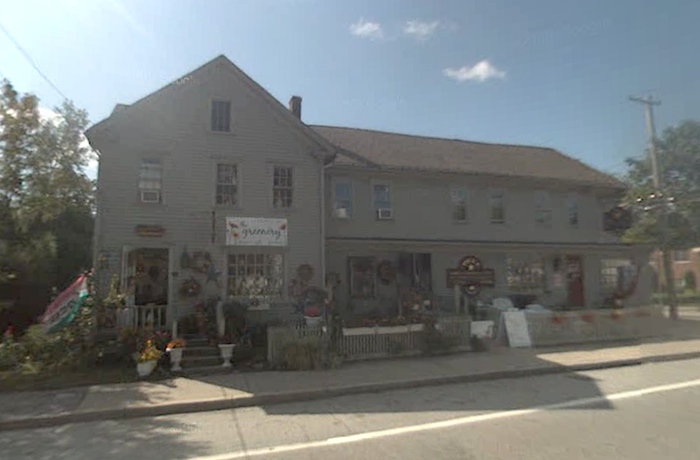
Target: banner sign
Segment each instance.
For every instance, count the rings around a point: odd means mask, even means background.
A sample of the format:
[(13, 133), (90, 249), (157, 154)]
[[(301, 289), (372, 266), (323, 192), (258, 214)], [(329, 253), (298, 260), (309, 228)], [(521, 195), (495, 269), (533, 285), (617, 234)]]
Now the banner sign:
[(88, 284), (86, 275), (80, 275), (68, 288), (61, 293), (50, 303), (42, 317), (41, 322), (47, 332), (54, 332), (64, 327), (72, 321), (88, 295)]
[(236, 217), (226, 217), (226, 245), (233, 246), (287, 246), (288, 226), (287, 219), (281, 218), (258, 218)]

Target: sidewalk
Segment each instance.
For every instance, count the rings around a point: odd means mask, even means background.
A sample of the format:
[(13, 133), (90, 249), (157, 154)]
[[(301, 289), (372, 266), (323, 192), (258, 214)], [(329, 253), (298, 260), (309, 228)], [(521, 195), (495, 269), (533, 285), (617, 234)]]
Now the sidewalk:
[(287, 402), (423, 386), (504, 378), (513, 378), (639, 364), (652, 361), (700, 357), (700, 339), (691, 339), (685, 334), (673, 334), (675, 340), (648, 341), (640, 344), (616, 346), (612, 344), (571, 348), (522, 349), (496, 348), (484, 353), (466, 353), (437, 357), (424, 357), (364, 362), (346, 365), (339, 369), (324, 371), (236, 373), (196, 378), (176, 378), (164, 381), (92, 386), (58, 391), (0, 393), (0, 430), (23, 429), (99, 420), (118, 419), (277, 404)]

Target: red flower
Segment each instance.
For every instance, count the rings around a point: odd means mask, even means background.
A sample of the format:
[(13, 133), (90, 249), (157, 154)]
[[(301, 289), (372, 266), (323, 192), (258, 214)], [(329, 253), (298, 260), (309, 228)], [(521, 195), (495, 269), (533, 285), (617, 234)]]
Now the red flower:
[(320, 308), (316, 305), (314, 305), (307, 307), (304, 311), (304, 316), (311, 317), (316, 317), (321, 316), (321, 312)]

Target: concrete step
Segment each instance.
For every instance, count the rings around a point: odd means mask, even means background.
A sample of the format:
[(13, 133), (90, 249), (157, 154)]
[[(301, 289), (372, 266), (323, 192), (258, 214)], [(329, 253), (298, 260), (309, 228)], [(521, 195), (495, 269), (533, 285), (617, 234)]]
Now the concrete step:
[(219, 365), (196, 367), (183, 367), (182, 375), (189, 376), (187, 377), (200, 376), (223, 374), (230, 373), (236, 371), (232, 368), (224, 368), (221, 364), (217, 364)]
[(183, 360), (190, 357), (213, 356), (220, 356), (220, 351), (218, 347), (206, 346), (187, 346), (183, 351)]
[(185, 357), (183, 354), (182, 364), (183, 368), (187, 368), (204, 367), (220, 365), (224, 362), (219, 355), (211, 356), (203, 356)]
[(210, 343), (208, 338), (197, 337), (193, 338), (189, 338), (184, 337), (186, 341), (187, 345), (187, 348), (194, 347), (209, 347)]

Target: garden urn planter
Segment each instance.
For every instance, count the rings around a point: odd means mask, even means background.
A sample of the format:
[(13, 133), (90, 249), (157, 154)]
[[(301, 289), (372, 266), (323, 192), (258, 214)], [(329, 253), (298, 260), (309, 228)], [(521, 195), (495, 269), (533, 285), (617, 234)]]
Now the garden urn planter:
[(157, 360), (150, 360), (152, 361), (139, 362), (137, 365), (137, 372), (139, 377), (143, 378), (149, 376), (155, 369), (157, 365)]
[(184, 349), (180, 347), (176, 348), (173, 348), (169, 350), (171, 366), (171, 370), (174, 372), (178, 372), (182, 371), (181, 363), (182, 359), (183, 351)]
[(231, 359), (233, 355), (233, 350), (236, 344), (219, 344), (218, 346), (220, 350), (222, 359), (224, 360), (222, 367), (227, 368), (232, 367)]

